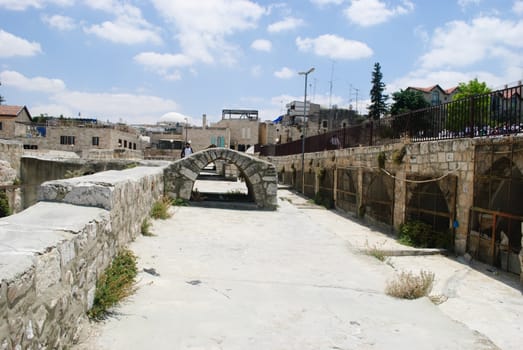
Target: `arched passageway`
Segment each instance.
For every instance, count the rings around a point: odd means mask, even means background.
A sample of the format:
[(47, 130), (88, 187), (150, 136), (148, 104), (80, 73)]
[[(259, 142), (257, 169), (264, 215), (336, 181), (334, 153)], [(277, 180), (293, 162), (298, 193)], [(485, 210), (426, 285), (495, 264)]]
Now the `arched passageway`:
[(275, 210), (277, 206), (277, 173), (274, 165), (270, 163), (237, 151), (225, 148), (211, 148), (194, 153), (189, 157), (178, 160), (165, 169), (165, 194), (172, 198), (181, 198), (187, 200), (191, 199), (191, 193), (195, 182), (201, 170), (209, 164), (218, 160), (225, 160), (235, 165), (243, 176), (250, 194), (259, 208), (264, 209)]

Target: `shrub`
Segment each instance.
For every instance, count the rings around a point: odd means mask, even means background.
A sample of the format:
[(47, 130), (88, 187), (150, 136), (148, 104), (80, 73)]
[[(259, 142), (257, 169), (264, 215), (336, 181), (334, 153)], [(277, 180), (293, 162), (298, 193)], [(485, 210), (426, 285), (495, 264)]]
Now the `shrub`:
[(11, 209), (9, 205), (9, 203), (6, 192), (4, 191), (0, 191), (0, 218), (3, 217), (11, 215)]
[(365, 245), (366, 245), (365, 251), (364, 252), (368, 255), (372, 256), (379, 260), (383, 262), (386, 260), (386, 256), (385, 252), (382, 248), (382, 246), (386, 243), (384, 242), (380, 244), (375, 244), (371, 247), (370, 245), (369, 247), (368, 240)]
[(399, 234), (399, 242), (405, 245), (423, 248), (443, 248), (447, 249), (452, 247), (452, 235), (447, 232), (434, 232), (432, 226), (424, 222), (417, 220), (412, 220), (400, 225)]
[(122, 250), (114, 259), (110, 266), (105, 270), (96, 283), (96, 288), (93, 306), (87, 313), (89, 318), (96, 321), (106, 319), (110, 314), (109, 309), (134, 292), (134, 284), (137, 273), (137, 268), (136, 257), (130, 250)]
[(407, 151), (405, 146), (402, 147), (402, 148), (393, 152), (392, 157), (393, 162), (398, 165), (402, 163), (403, 161), (404, 156), (406, 155)]
[(168, 211), (170, 204), (170, 200), (165, 197), (154, 203), (150, 213), (150, 216), (155, 219), (161, 219), (165, 220), (171, 216)]
[(187, 201), (181, 198), (176, 198), (171, 201), (171, 205), (176, 206), (186, 206), (188, 205)]
[(380, 169), (383, 169), (385, 166), (386, 156), (384, 152), (383, 151), (378, 154), (378, 165)]
[(141, 234), (144, 236), (154, 236), (154, 234), (152, 234), (150, 230), (151, 224), (150, 220), (147, 218), (146, 218), (142, 221), (141, 228)]
[(386, 294), (397, 298), (410, 299), (416, 299), (424, 296), (428, 296), (432, 289), (435, 276), (433, 272), (421, 270), (418, 276), (410, 272), (402, 272), (398, 274), (394, 280), (388, 282), (385, 290)]
[(323, 206), (327, 209), (331, 209), (334, 208), (334, 203), (333, 199), (328, 197), (329, 196), (323, 196), (320, 192), (316, 192), (315, 196), (313, 200), (315, 204), (322, 206)]

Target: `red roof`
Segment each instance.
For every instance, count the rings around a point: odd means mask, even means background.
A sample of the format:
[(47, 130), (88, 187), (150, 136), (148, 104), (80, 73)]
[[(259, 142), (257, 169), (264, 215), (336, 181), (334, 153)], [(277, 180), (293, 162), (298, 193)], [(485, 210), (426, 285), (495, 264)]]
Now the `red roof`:
[(19, 114), (24, 108), (24, 106), (16, 106), (0, 105), (0, 116), (9, 117), (17, 117)]
[(408, 87), (411, 89), (418, 90), (426, 93), (430, 93), (432, 91), (436, 88), (438, 88), (443, 92), (448, 95), (449, 95), (455, 92), (455, 89), (456, 91), (458, 87), (453, 87), (445, 90), (443, 89), (437, 84), (429, 87)]

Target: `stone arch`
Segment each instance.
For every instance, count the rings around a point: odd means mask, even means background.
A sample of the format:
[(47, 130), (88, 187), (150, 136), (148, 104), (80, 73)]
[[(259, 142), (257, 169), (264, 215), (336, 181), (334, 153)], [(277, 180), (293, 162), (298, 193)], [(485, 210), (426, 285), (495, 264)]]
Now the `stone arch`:
[(166, 195), (172, 198), (181, 198), (186, 200), (190, 199), (193, 186), (200, 171), (208, 164), (218, 160), (223, 160), (228, 161), (235, 165), (244, 176), (247, 187), (257, 206), (262, 209), (276, 210), (277, 204), (277, 174), (275, 166), (270, 163), (251, 156), (247, 154), (226, 148), (211, 148), (194, 153), (190, 156), (176, 161), (167, 167), (164, 172), (165, 189), (164, 190)]

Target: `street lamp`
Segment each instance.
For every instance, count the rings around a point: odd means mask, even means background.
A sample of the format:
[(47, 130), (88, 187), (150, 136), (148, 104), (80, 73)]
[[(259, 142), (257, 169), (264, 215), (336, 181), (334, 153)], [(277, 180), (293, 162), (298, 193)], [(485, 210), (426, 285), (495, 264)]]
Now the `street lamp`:
[(305, 77), (304, 102), (303, 110), (302, 133), (302, 155), (301, 159), (302, 163), (302, 194), (304, 194), (305, 181), (304, 160), (305, 147), (306, 127), (306, 112), (307, 90), (307, 84), (308, 74), (312, 73), (315, 69), (314, 66), (307, 71), (305, 72), (300, 72), (297, 74), (306, 76)]
[(186, 118), (188, 117), (184, 118), (185, 122), (185, 144), (187, 144), (187, 140), (188, 140), (187, 134), (188, 118)]

